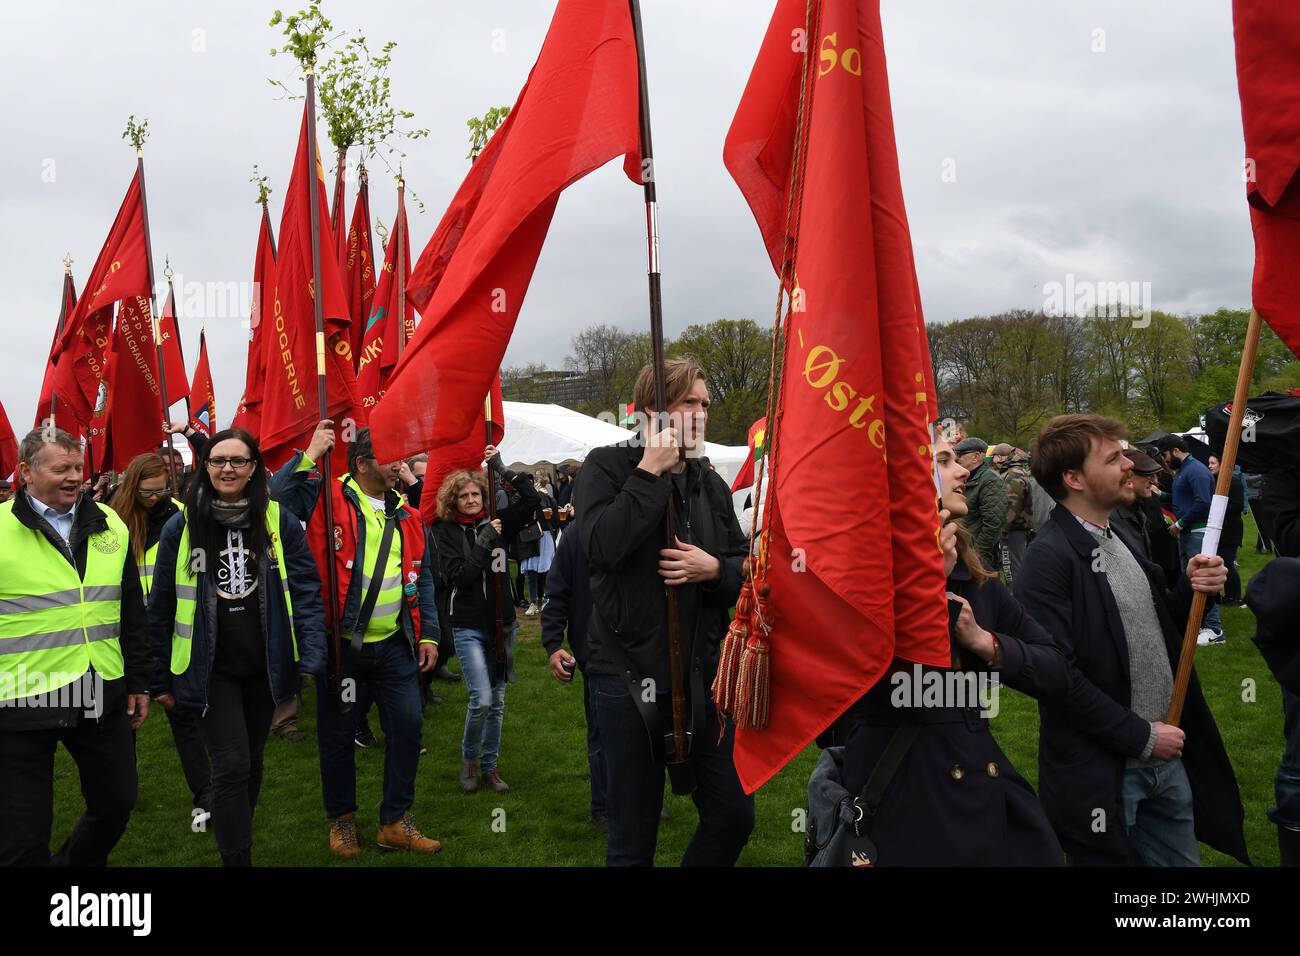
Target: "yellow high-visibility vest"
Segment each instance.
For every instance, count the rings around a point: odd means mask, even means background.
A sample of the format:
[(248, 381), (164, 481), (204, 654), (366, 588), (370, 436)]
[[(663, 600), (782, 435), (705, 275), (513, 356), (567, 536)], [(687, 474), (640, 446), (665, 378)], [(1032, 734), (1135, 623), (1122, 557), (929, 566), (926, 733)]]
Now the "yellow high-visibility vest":
[[(175, 586), (176, 604), (170, 670), (172, 674), (182, 674), (190, 667), (194, 623), (197, 609), (198, 583), (197, 574), (191, 570), (191, 553), (189, 528), (186, 520), (179, 543), (175, 566)], [(280, 508), (277, 502), (269, 501), (266, 514), (266, 527), (270, 544), (267, 559), (277, 570), (289, 619), (294, 661), (300, 660), (293, 626), (293, 614), (287, 574), (279, 559), (280, 543)], [(262, 574), (262, 581), (269, 579), (264, 567)], [(214, 636), (207, 635), (210, 642)]]
[(16, 699), (55, 690), (79, 679), (91, 667), (106, 680), (120, 679), (125, 673), (120, 642), (122, 577), (129, 552), (129, 531), (117, 514), (104, 505), (93, 503), (107, 518), (107, 528), (88, 537), (84, 579), (42, 532), (28, 528), (13, 516), (13, 500), (0, 504), (0, 700)]

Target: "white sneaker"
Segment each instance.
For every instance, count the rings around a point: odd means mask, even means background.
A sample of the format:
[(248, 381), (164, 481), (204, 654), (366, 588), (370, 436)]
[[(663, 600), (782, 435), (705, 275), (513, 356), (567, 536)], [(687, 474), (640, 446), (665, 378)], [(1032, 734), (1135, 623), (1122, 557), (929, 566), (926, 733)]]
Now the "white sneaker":
[(1207, 627), (1203, 627), (1198, 634), (1197, 641), (1198, 646), (1206, 646), (1222, 644), (1226, 643), (1226, 637), (1222, 631), (1216, 631)]
[(531, 603), (525, 612), (525, 616), (531, 617), (538, 615), (538, 607), (535, 603)]

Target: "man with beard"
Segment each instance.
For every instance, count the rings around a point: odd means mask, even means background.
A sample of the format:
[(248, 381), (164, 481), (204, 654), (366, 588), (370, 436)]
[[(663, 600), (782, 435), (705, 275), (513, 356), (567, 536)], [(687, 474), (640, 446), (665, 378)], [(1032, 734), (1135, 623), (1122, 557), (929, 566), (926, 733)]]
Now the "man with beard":
[(1167, 589), (1160, 569), (1140, 556), (1140, 546), (1111, 514), (1132, 493), (1128, 485), (1133, 465), (1119, 444), (1125, 430), (1118, 421), (1094, 415), (1062, 415), (1051, 420), (1038, 437), (1033, 457), (1033, 477), (1059, 504), (1030, 547), (1015, 593), (1030, 615), (1049, 630), (1063, 650), (1072, 673), (1066, 698), (1040, 702), (1039, 795), (1071, 863), (1085, 865), (1199, 866), (1198, 839), (1243, 861), (1247, 859), (1240, 796), (1232, 768), (1194, 672), (1189, 684), (1180, 727), (1165, 723), (1193, 589), (1213, 596), (1228, 576), (1221, 557), (1193, 555), (1175, 589)]
[[(1174, 471), (1171, 495), (1172, 508), (1177, 519), (1168, 529), (1168, 533), (1179, 540), (1180, 566), (1200, 552), (1215, 488), (1214, 478), (1206, 466), (1191, 456), (1186, 439), (1175, 434), (1162, 438), (1158, 446), (1166, 464)], [(1207, 605), (1197, 643), (1203, 645), (1226, 643), (1226, 638), (1221, 626), (1218, 602), (1212, 602)]]
[(1158, 524), (1153, 522), (1146, 504), (1157, 494), (1154, 484), (1155, 477), (1163, 470), (1159, 464), (1138, 449), (1130, 447), (1124, 453), (1132, 463), (1126, 500), (1113, 511), (1112, 518), (1126, 525), (1141, 548), (1141, 557), (1152, 561), (1151, 537), (1153, 533), (1163, 534), (1163, 522), (1159, 517), (1158, 496), (1156, 512)]

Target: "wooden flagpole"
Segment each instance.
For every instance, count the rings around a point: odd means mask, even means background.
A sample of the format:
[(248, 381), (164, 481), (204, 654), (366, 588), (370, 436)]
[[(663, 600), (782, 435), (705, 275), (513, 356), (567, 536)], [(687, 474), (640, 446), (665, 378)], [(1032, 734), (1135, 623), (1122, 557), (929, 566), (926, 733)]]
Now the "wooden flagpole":
[[(152, 326), (159, 376), (161, 410), (164, 429), (170, 426), (168, 395), (164, 355), (162, 350), (160, 317), (156, 303), (155, 277), (152, 260), (151, 238), (146, 193), (142, 146), (137, 145), (137, 159), (143, 220)], [(181, 489), (172, 487), (174, 483), (173, 466), (176, 452), (171, 431), (166, 431), (166, 442), (169, 452), (169, 459), (167, 473), (169, 490), (178, 495)]]
[[(1211, 556), (1217, 554), (1240, 437), (1258, 350), (1262, 319), (1257, 310), (1252, 308), (1238, 373), (1229, 425), (1225, 437), (1223, 454), (1220, 460), (1219, 473), (1206, 531), (1202, 543), (1201, 554)], [(1165, 722), (1177, 726), (1180, 721), (1192, 670), (1199, 632), (1207, 599), (1205, 592), (1195, 591), (1182, 644), (1170, 707)]]

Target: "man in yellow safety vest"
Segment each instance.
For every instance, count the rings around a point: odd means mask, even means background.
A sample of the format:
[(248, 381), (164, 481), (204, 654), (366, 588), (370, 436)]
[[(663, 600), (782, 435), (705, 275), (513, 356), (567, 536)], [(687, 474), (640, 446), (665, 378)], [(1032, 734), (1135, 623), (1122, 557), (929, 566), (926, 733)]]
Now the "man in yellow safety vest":
[[(19, 477), (23, 486), (11, 500), (0, 505), (0, 865), (103, 865), (124, 832), (137, 797), (134, 733), (147, 716), (150, 660), (141, 587), (125, 524), (111, 509), (82, 492), (83, 456), (79, 440), (54, 427), (30, 431), (19, 447)], [(52, 799), (55, 749), (60, 741), (76, 763), (87, 809), (52, 860), (49, 848), (53, 816)]]

